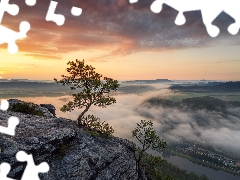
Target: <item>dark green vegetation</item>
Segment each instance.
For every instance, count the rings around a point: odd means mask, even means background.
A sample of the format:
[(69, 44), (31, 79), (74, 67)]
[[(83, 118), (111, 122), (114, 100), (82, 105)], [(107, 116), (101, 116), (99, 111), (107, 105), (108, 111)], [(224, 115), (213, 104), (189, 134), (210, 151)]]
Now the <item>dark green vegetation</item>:
[[(178, 167), (168, 162), (160, 157), (156, 157), (145, 152), (144, 152), (141, 164), (142, 164), (141, 168), (145, 173), (147, 175), (148, 179), (157, 180), (208, 180), (207, 176), (203, 175), (200, 176), (193, 172), (188, 173), (186, 170), (182, 170)], [(138, 153), (139, 153), (139, 151), (135, 152)]]
[(78, 117), (77, 122), (79, 126), (84, 128), (87, 131), (93, 136), (97, 136), (101, 134), (108, 136), (111, 136), (114, 132), (113, 128), (107, 123), (105, 121), (101, 122), (100, 119), (92, 115), (87, 115), (89, 116), (84, 117), (84, 115), (89, 109), (92, 105), (101, 107), (106, 108), (106, 106), (116, 103), (116, 99), (110, 96), (110, 92), (116, 91), (119, 86), (118, 81), (107, 77), (103, 77), (100, 73), (95, 72), (95, 68), (90, 65), (86, 65), (84, 61), (80, 61), (76, 59), (76, 61), (70, 61), (66, 64), (70, 66), (66, 69), (70, 76), (61, 75), (63, 79), (60, 80), (54, 79), (56, 83), (60, 83), (64, 86), (69, 85), (71, 90), (75, 90), (76, 93), (72, 94), (74, 100), (69, 102), (60, 109), (62, 112), (72, 111), (76, 108), (85, 108)]
[(101, 134), (107, 136), (112, 136), (113, 132), (114, 134), (114, 129), (110, 126), (109, 125), (109, 124), (104, 121), (103, 122), (98, 118), (92, 115), (88, 115), (88, 116), (82, 118), (82, 119), (79, 125), (84, 128), (93, 136), (99, 136)]
[[(213, 136), (201, 138), (207, 132), (211, 132), (211, 130), (221, 131), (221, 129), (226, 129), (230, 131), (222, 136), (229, 136), (231, 141), (237, 142), (237, 139), (231, 138), (231, 129), (233, 132), (239, 130), (239, 113), (240, 101), (225, 101), (209, 96), (203, 96), (201, 97), (195, 97), (182, 99), (181, 102), (155, 97), (149, 99), (144, 102), (143, 105), (159, 112), (161, 117), (154, 119), (161, 121), (161, 127), (160, 131), (164, 134), (162, 136), (171, 134), (172, 131), (177, 130), (181, 133), (177, 136), (178, 140), (172, 142), (168, 141), (168, 148), (164, 150), (164, 154), (180, 156), (196, 163), (215, 169), (224, 171), (235, 175), (239, 175), (239, 152), (236, 144), (236, 151), (235, 146), (229, 147), (229, 144), (224, 141), (216, 145), (215, 145), (213, 140), (222, 135), (218, 133), (209, 133)], [(154, 116), (146, 110), (142, 115), (146, 117), (154, 118)], [(181, 131), (183, 129), (177, 127), (181, 126), (186, 128), (186, 132), (190, 132), (187, 137), (184, 133), (185, 129)], [(166, 113), (171, 113), (173, 116), (167, 116)], [(173, 135), (170, 137), (177, 137)], [(170, 112), (174, 109), (173, 113)], [(184, 121), (188, 118), (188, 121)]]
[(16, 112), (20, 112), (22, 113), (36, 115), (40, 116), (44, 116), (43, 112), (39, 110), (31, 103), (15, 103), (15, 105), (14, 103), (10, 109), (11, 110)]
[(187, 92), (199, 92), (197, 93), (206, 92), (210, 92), (208, 93), (215, 92), (213, 93), (220, 92), (239, 92), (240, 90), (240, 81), (236, 81), (238, 82), (230, 82), (222, 83), (215, 85), (210, 83), (206, 85), (172, 85), (169, 89), (176, 91)]
[(227, 113), (227, 108), (230, 107), (240, 107), (240, 102), (236, 101), (232, 102), (233, 101), (223, 101), (219, 99), (212, 97), (208, 96), (205, 96), (201, 97), (196, 97), (183, 99), (181, 102), (174, 102), (170, 100), (154, 97), (149, 99), (144, 102), (144, 105), (151, 106), (160, 106), (164, 108), (178, 108), (184, 110), (203, 110), (214, 111), (223, 113)]
[(76, 108), (84, 108), (84, 109), (77, 119), (78, 123), (81, 124), (82, 118), (92, 105), (106, 108), (105, 107), (112, 104), (116, 102), (115, 98), (111, 97), (110, 94), (111, 91), (116, 91), (119, 86), (118, 81), (107, 77), (103, 77), (100, 73), (95, 72), (95, 68), (90, 65), (85, 65), (84, 59), (83, 61), (76, 60), (77, 61), (70, 61), (66, 64), (70, 66), (67, 69), (69, 76), (62, 75), (62, 79), (60, 80), (54, 79), (56, 83), (61, 83), (59, 84), (71, 86), (70, 87), (71, 90), (81, 90), (79, 92), (72, 94), (74, 100), (69, 102), (60, 109), (64, 112), (70, 111), (70, 112)]
[[(153, 166), (159, 162), (161, 158), (151, 156), (145, 157), (145, 161), (143, 164), (142, 160), (144, 157), (146, 150), (148, 150), (150, 148), (154, 150), (162, 151), (166, 146), (167, 145), (166, 142), (161, 139), (160, 138), (156, 133), (157, 132), (153, 129), (153, 125), (152, 121), (141, 120), (141, 122), (139, 123), (137, 123), (137, 127), (132, 131), (132, 136), (136, 138), (141, 144), (141, 146), (140, 148), (136, 150), (135, 156), (136, 160), (136, 169), (139, 173), (139, 169), (145, 169), (149, 167), (149, 166)], [(139, 176), (140, 178), (140, 173)], [(147, 159), (147, 163), (146, 161)]]

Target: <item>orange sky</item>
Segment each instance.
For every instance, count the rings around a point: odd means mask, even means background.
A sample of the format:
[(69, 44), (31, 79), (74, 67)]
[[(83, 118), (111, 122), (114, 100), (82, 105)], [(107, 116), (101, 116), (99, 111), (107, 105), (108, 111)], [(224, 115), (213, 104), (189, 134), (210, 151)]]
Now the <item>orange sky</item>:
[[(96, 67), (97, 72), (102, 74), (119, 80), (136, 79), (154, 79), (158, 78), (179, 79), (197, 79), (220, 80), (240, 80), (239, 35), (233, 36), (229, 35), (226, 29), (233, 21), (230, 17), (223, 13), (213, 22), (221, 29), (220, 35), (216, 38), (212, 38), (208, 35), (202, 21), (200, 11), (185, 13), (187, 21), (184, 26), (176, 26), (173, 21), (176, 16), (176, 11), (165, 5), (161, 14), (155, 14), (150, 11), (149, 6), (153, 0), (143, 0), (136, 4), (131, 5), (127, 0), (91, 0), (73, 1), (75, 0), (63, 1), (60, 0), (55, 12), (63, 14), (66, 18), (64, 26), (58, 26), (53, 22), (47, 22), (45, 18), (49, 4), (49, 0), (38, 1), (34, 7), (28, 7), (24, 4), (24, 0), (11, 0), (12, 3), (17, 3), (20, 7), (20, 11), (16, 18), (6, 13), (1, 24), (17, 31), (19, 24), (22, 20), (27, 20), (31, 25), (31, 29), (28, 33), (26, 38), (18, 41), (19, 52), (13, 55), (8, 53), (6, 44), (0, 45), (0, 77), (7, 78), (21, 78), (51, 80), (65, 73), (66, 63), (77, 59), (85, 59), (86, 63)], [(70, 12), (72, 6), (83, 8), (83, 14), (79, 17), (73, 17)]]

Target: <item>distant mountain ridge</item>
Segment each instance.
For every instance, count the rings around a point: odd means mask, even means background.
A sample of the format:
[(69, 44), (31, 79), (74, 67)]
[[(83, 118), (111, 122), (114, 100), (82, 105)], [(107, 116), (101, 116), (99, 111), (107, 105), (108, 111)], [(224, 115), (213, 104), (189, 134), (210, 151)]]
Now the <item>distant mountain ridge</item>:
[(237, 92), (235, 91), (240, 91), (240, 81), (233, 82), (231, 81), (229, 82), (220, 83), (214, 84), (216, 83), (204, 85), (173, 85), (169, 88), (170, 90), (186, 92), (204, 92), (208, 91), (221, 92), (228, 92), (232, 91)]

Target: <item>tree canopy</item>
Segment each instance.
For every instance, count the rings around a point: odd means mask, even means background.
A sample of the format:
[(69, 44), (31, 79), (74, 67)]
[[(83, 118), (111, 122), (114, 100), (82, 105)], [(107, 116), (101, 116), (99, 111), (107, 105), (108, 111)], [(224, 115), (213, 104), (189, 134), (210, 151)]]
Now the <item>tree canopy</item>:
[(67, 71), (69, 75), (63, 75), (61, 80), (54, 79), (56, 83), (61, 83), (59, 84), (71, 86), (70, 87), (71, 90), (80, 90), (79, 92), (72, 94), (73, 98), (73, 101), (70, 101), (59, 110), (65, 112), (74, 110), (76, 108), (80, 108), (78, 109), (84, 108), (84, 109), (77, 119), (79, 123), (83, 116), (89, 109), (92, 105), (106, 108), (105, 107), (114, 103), (116, 103), (116, 99), (110, 96), (110, 91), (116, 91), (119, 86), (118, 81), (107, 77), (103, 77), (103, 75), (96, 72), (94, 67), (85, 64), (84, 60), (82, 61), (76, 59), (76, 61), (70, 61), (66, 64), (69, 65)]
[[(165, 147), (166, 149), (166, 142), (158, 136), (156, 132), (153, 128), (153, 124), (152, 121), (141, 120), (141, 122), (139, 123), (137, 123), (137, 127), (132, 131), (132, 136), (136, 138), (141, 144), (141, 146), (137, 151), (135, 154), (136, 162), (136, 168), (139, 173), (139, 171), (140, 167), (144, 168), (151, 167), (151, 168), (157, 164), (161, 159), (160, 157), (156, 157), (152, 156), (151, 157), (148, 161), (147, 159), (147, 164), (143, 164), (142, 161), (143, 157), (144, 158), (146, 150), (147, 150), (150, 148), (154, 150), (157, 150), (162, 151)], [(140, 174), (137, 175), (140, 176)]]

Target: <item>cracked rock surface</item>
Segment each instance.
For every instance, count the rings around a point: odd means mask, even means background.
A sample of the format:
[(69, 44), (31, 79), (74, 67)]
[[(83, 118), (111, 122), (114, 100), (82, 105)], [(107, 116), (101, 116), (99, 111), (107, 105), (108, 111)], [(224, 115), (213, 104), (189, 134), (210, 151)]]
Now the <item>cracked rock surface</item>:
[(0, 126), (4, 126), (7, 127), (7, 121), (10, 116), (15, 116), (19, 118), (20, 123), (17, 127), (15, 136), (11, 136), (0, 134), (0, 163), (5, 162), (11, 164), (11, 172), (8, 174), (10, 178), (21, 179), (22, 174), (26, 166), (26, 163), (17, 161), (15, 157), (16, 153), (21, 150), (33, 155), (36, 166), (37, 165), (44, 161), (48, 163), (50, 167), (49, 173), (39, 174), (40, 179), (45, 180), (129, 180), (137, 180), (136, 163), (134, 155), (135, 144), (127, 140), (114, 137), (110, 138), (102, 137), (93, 137), (82, 129), (76, 126), (76, 122), (62, 118), (55, 118), (43, 117), (15, 112), (8, 111), (4, 112), (0, 111)]

